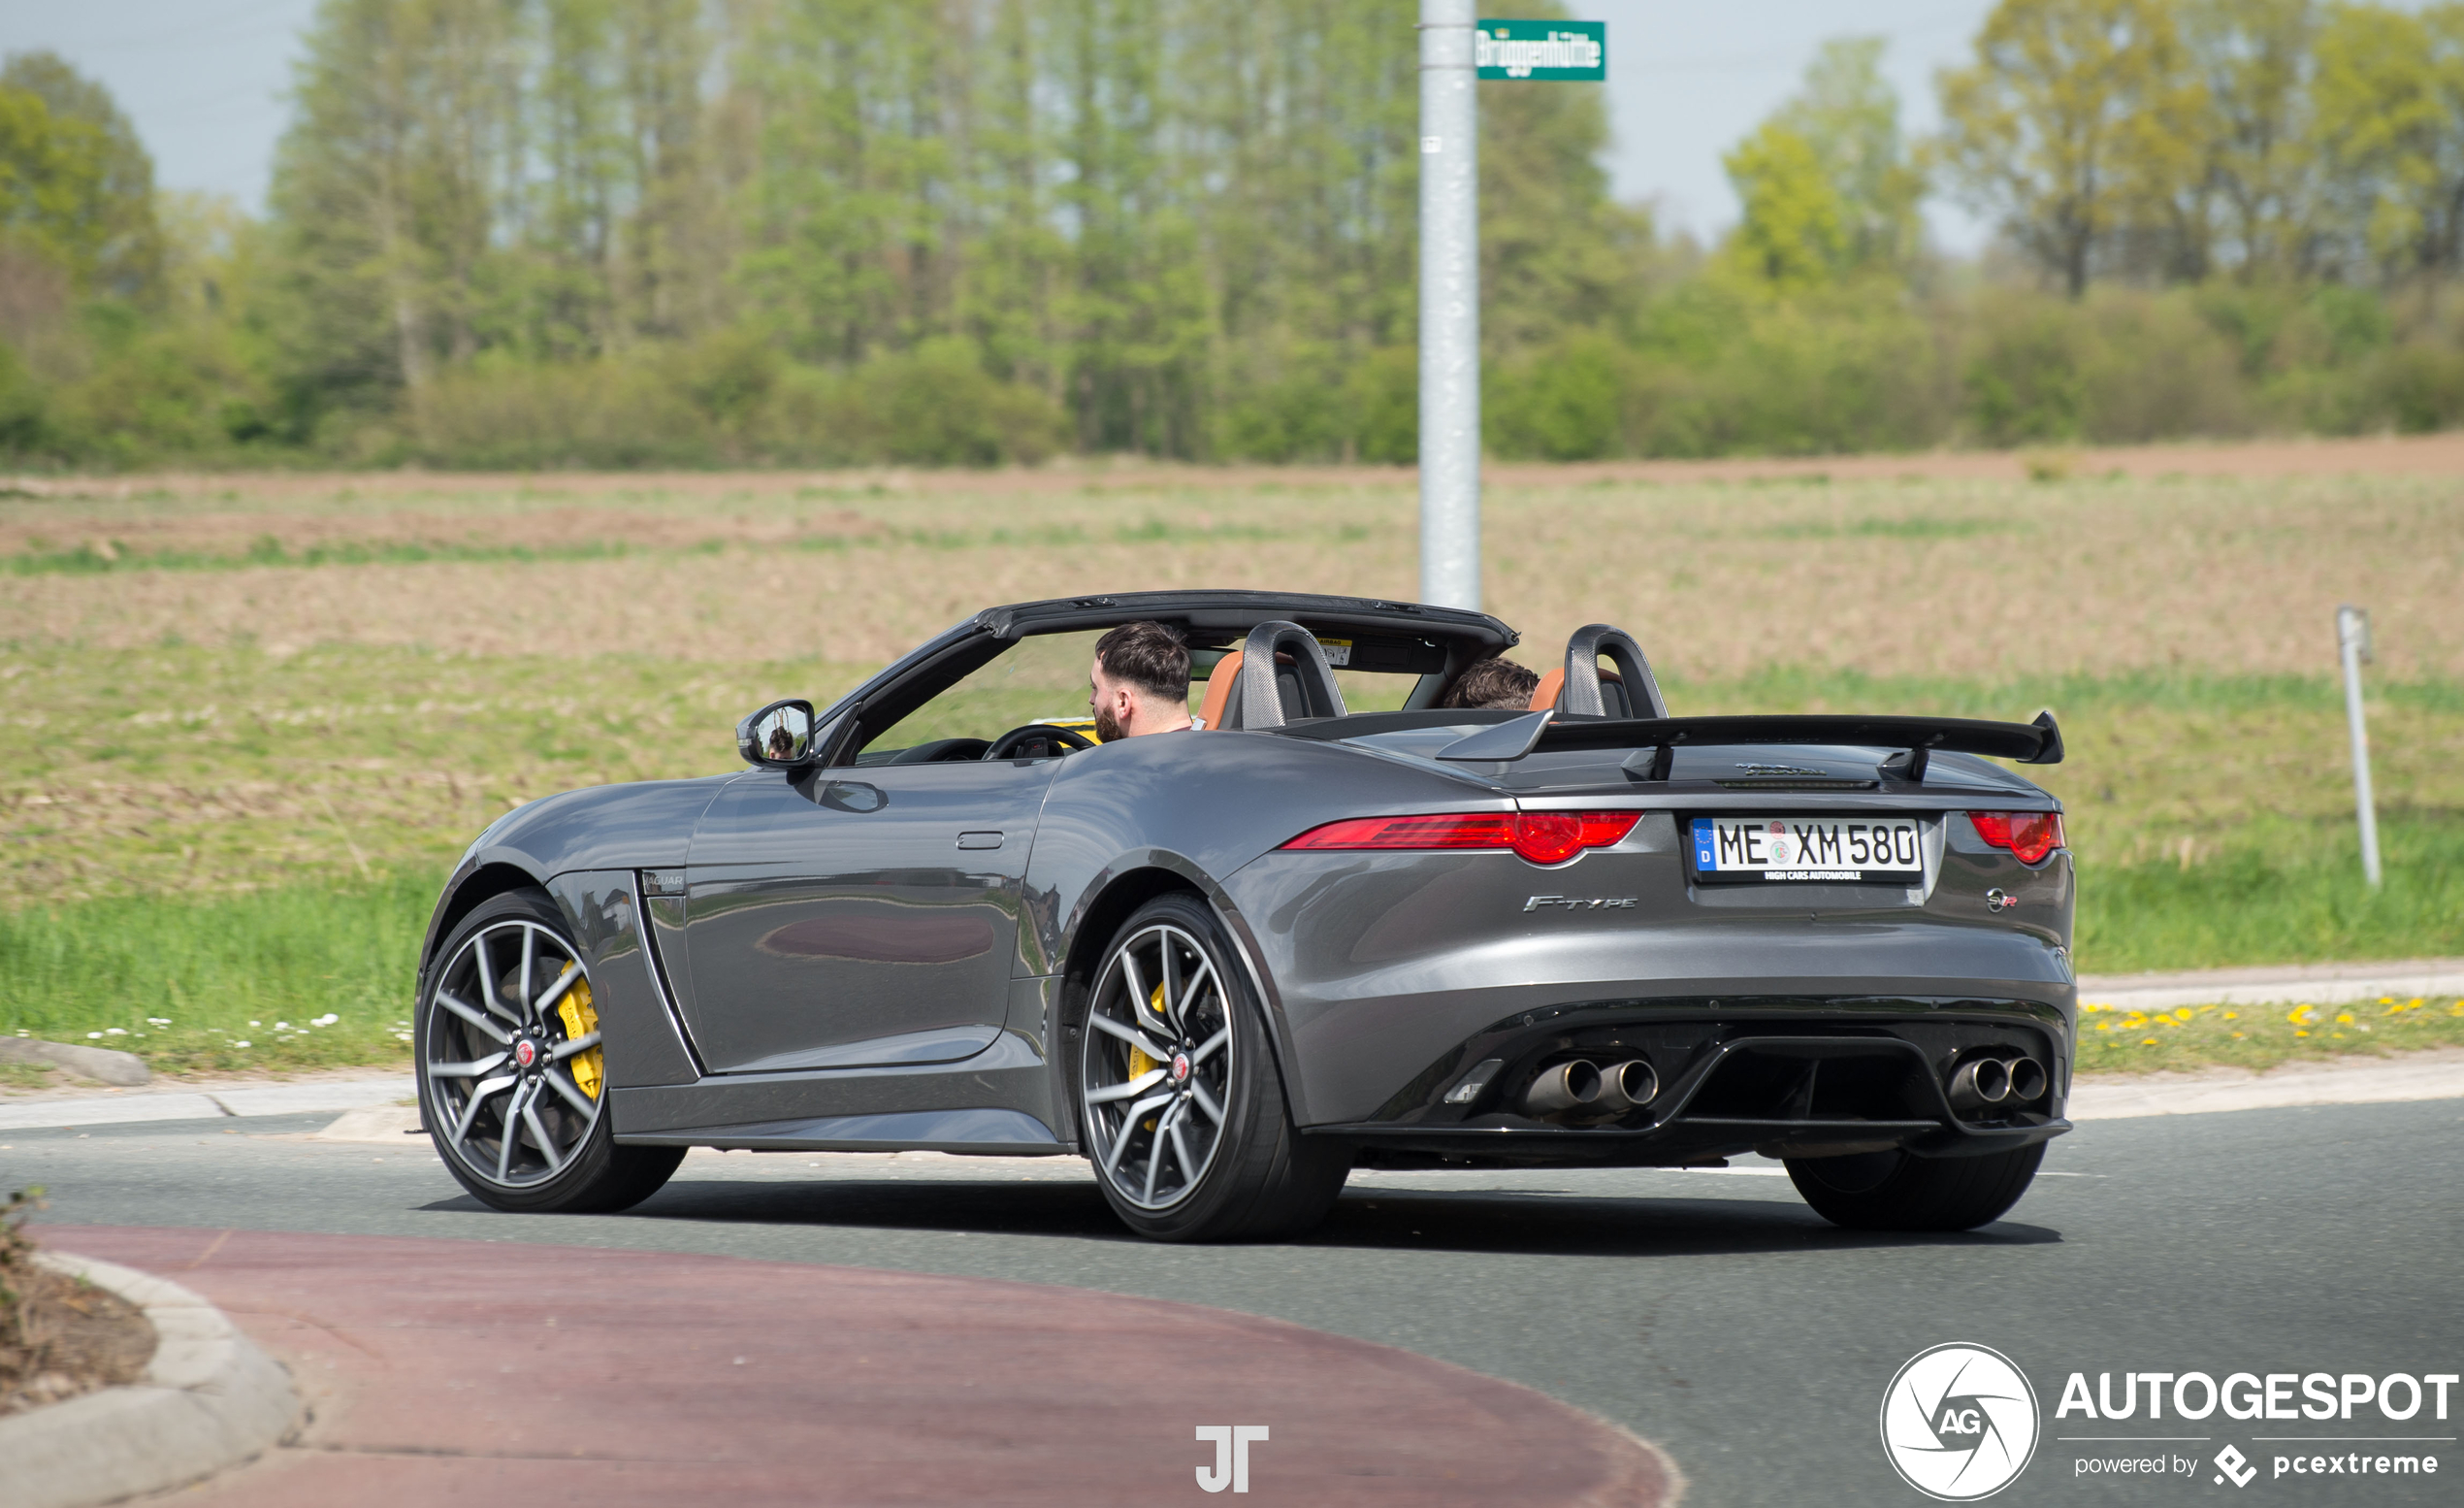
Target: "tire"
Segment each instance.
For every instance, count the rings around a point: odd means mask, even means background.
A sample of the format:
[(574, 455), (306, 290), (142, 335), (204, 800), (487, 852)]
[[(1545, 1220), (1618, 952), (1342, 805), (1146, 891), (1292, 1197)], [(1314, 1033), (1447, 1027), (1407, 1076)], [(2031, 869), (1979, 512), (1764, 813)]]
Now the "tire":
[(1955, 1231), (1977, 1228), (1999, 1218), (2022, 1197), (2040, 1165), (2045, 1148), (2040, 1143), (2013, 1151), (1973, 1157), (1925, 1158), (1895, 1150), (1837, 1158), (1786, 1160), (1788, 1174), (1809, 1205), (1831, 1223), (1854, 1229), (1904, 1231)]
[(1077, 1034), (1077, 1095), (1082, 1140), (1107, 1200), (1125, 1225), (1142, 1237), (1172, 1242), (1252, 1240), (1296, 1235), (1314, 1226), (1332, 1205), (1349, 1172), (1349, 1147), (1301, 1135), (1293, 1123), (1261, 1009), (1223, 926), (1200, 899), (1183, 892), (1157, 898), (1135, 911), (1108, 945)]
[(684, 1149), (615, 1146), (604, 1065), (587, 968), (561, 913), (547, 894), (524, 889), (496, 897), (480, 904), (450, 933), (423, 985), (413, 1019), (414, 1054), (422, 1117), (445, 1167), (472, 1196), (496, 1209), (519, 1212), (609, 1212), (629, 1207), (655, 1193), (680, 1164)]

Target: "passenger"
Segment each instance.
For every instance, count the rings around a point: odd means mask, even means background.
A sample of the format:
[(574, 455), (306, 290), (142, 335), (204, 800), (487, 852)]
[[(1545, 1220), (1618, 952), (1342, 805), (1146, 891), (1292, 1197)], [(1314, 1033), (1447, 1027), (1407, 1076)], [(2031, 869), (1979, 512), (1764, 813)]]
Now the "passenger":
[(1500, 656), (1478, 661), (1464, 671), (1441, 705), (1447, 708), (1489, 708), (1526, 710), (1540, 679), (1537, 672)]
[(1125, 738), (1187, 730), (1193, 725), (1187, 709), (1191, 659), (1183, 634), (1154, 621), (1139, 621), (1119, 626), (1099, 639), (1090, 672), (1090, 705), (1099, 740), (1107, 742)]

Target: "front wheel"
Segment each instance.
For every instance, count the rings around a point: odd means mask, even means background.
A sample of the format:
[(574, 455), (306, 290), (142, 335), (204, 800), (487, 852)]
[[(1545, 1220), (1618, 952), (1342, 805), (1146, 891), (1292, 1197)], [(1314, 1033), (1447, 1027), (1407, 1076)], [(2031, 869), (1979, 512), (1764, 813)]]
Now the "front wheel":
[(2044, 1158), (2043, 1142), (2011, 1151), (1972, 1157), (1924, 1158), (1897, 1150), (1830, 1158), (1786, 1160), (1786, 1168), (1797, 1189), (1815, 1211), (1833, 1224), (1856, 1229), (1909, 1231), (1950, 1231), (1973, 1229), (1998, 1219), (2022, 1197)]
[(542, 892), (517, 891), (486, 901), (460, 923), (446, 940), (415, 1011), (416, 1068), (423, 1118), (446, 1166), (471, 1195), (497, 1209), (529, 1212), (605, 1212), (626, 1208), (659, 1190), (682, 1160), (683, 1149), (617, 1147), (608, 1111), (602, 1036), (587, 968), (554, 902)]
[(1193, 1241), (1269, 1238), (1305, 1232), (1331, 1207), (1349, 1171), (1348, 1148), (1300, 1134), (1291, 1119), (1262, 1013), (1220, 923), (1201, 901), (1185, 894), (1159, 897), (1130, 916), (1108, 950), (1078, 1034), (1082, 1140), (1109, 1203), (1130, 1229), (1153, 1240)]

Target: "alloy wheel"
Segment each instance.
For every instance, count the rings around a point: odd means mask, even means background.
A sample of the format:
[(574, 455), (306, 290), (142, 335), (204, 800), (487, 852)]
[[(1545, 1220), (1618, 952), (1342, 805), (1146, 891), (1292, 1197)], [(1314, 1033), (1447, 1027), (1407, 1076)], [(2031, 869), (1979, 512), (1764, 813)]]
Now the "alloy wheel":
[(540, 1184), (565, 1170), (587, 1140), (604, 1105), (603, 1051), (587, 973), (571, 945), (547, 926), (509, 917), (471, 934), (438, 973), (420, 1047), (430, 1124), (468, 1171), (500, 1187), (517, 1188)]
[(1230, 1000), (1214, 961), (1191, 934), (1167, 922), (1141, 929), (1116, 949), (1094, 993), (1082, 1058), (1082, 1099), (1090, 1156), (1116, 1194), (1140, 1209), (1161, 1210), (1183, 1200), (1202, 1180), (1223, 1139), (1235, 1061)]

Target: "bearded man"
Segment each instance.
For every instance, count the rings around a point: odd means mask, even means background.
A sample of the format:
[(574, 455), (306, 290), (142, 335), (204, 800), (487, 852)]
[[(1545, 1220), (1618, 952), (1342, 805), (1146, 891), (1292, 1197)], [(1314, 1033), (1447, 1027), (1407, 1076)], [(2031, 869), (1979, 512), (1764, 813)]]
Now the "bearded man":
[(1145, 620), (1119, 625), (1098, 639), (1090, 673), (1090, 705), (1101, 741), (1186, 730), (1193, 726), (1187, 708), (1190, 658), (1183, 636), (1159, 622)]

